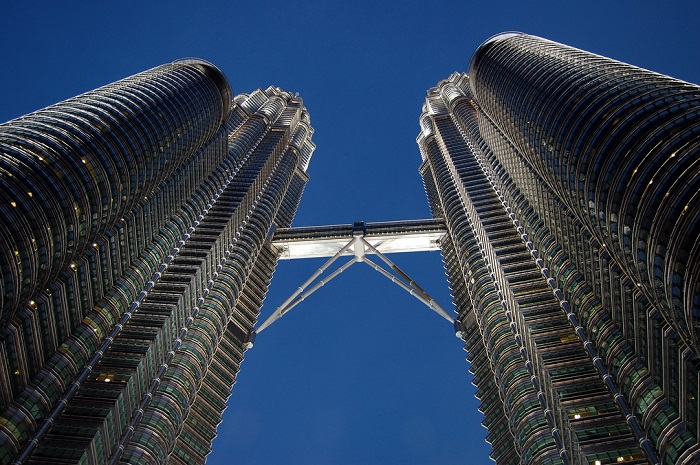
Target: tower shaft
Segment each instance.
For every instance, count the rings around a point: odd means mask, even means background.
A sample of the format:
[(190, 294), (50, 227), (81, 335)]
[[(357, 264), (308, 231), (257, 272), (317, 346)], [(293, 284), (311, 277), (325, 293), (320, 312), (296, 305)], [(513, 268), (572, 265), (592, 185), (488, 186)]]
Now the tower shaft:
[(495, 460), (499, 463), (609, 463), (616, 460), (658, 463), (694, 463), (698, 458), (697, 402), (698, 378), (697, 334), (699, 202), (698, 126), (699, 87), (526, 34), (508, 32), (488, 40), (475, 52), (468, 75), (456, 73), (428, 92), (418, 140), (423, 158), (421, 170), (434, 217), (445, 217), (450, 240), (444, 243), (443, 252), (460, 317)]
[(314, 148), (308, 114), (299, 98), (273, 87), (233, 97), (223, 73), (204, 61), (188, 60), (161, 66), (0, 126), (3, 189), (1, 238), (3, 279), (0, 352), (3, 382), (0, 428), (0, 463), (204, 463), (245, 351), (244, 341), (254, 325), (278, 257), (265, 241), (273, 227), (289, 227), (308, 179), (305, 171)]

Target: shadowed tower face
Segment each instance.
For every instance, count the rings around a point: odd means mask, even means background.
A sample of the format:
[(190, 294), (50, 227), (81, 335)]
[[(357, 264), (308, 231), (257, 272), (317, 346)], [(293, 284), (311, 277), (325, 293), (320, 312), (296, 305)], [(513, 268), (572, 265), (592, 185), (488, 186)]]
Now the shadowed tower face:
[(256, 319), (277, 259), (266, 239), (273, 226), (290, 226), (307, 179), (306, 169), (314, 148), (308, 114), (299, 98), (273, 87), (233, 98), (227, 79), (215, 66), (200, 60), (187, 60), (164, 65), (9, 122), (0, 126), (0, 265), (2, 269), (0, 345), (0, 463), (184, 463), (204, 463), (245, 350), (244, 342)]
[(467, 74), (454, 74), (427, 93), (418, 141), (423, 159), (421, 170), (433, 215), (445, 219), (448, 232), (442, 249), (484, 415), (493, 457), (498, 463), (698, 463), (698, 371), (700, 230), (700, 87), (526, 34), (508, 33), (495, 36), (478, 47)]

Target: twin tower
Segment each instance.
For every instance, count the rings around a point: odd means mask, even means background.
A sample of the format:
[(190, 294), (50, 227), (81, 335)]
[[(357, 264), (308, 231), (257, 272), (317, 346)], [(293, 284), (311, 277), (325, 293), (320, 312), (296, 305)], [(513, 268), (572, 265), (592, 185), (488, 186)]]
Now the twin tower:
[[(467, 73), (456, 73), (429, 90), (420, 120), (420, 170), (434, 220), (373, 227), (377, 235), (437, 233), (456, 308), (450, 318), (467, 348), (493, 459), (499, 464), (699, 464), (700, 272), (700, 87), (520, 32), (493, 36), (476, 50)], [(275, 87), (235, 96), (222, 72), (206, 61), (186, 60), (167, 64), (0, 125), (0, 464), (204, 463), (245, 351), (250, 345), (260, 308), (282, 248), (274, 244), (295, 234), (290, 227), (308, 177), (306, 172), (314, 147), (308, 112), (299, 98)], [(371, 225), (323, 232), (348, 241), (372, 254)]]

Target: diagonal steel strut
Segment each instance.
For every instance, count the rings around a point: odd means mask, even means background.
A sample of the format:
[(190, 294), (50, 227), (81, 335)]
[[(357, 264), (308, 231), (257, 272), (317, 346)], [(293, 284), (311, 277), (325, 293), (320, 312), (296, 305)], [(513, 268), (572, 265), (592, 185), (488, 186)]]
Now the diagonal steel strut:
[(365, 255), (364, 261), (378, 272), (392, 281), (411, 294), (449, 322), (454, 324), (455, 319), (446, 312), (441, 306), (404, 272), (390, 260), (362, 237), (358, 238), (372, 251), (393, 270), (408, 283), (402, 281), (370, 260)]
[(258, 334), (283, 315), (290, 309), (295, 306), (316, 290), (351, 266), (357, 260), (354, 259), (344, 265), (330, 275), (327, 279), (323, 280), (317, 285), (312, 288), (308, 293), (305, 293), (299, 301), (290, 305), (303, 291), (331, 265), (347, 250), (357, 242), (358, 237), (353, 237), (351, 240), (326, 262), (314, 273), (288, 298), (267, 318), (255, 332)]

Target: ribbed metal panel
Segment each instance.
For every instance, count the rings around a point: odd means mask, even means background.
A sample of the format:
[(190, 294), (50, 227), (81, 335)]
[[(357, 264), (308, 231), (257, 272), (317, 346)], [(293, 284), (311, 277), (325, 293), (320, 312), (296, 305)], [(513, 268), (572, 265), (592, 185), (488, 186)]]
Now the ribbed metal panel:
[(182, 62), (162, 66), (0, 125), (0, 191), (3, 197), (0, 201), (0, 266), (2, 270), (1, 317), (5, 320), (88, 247), (215, 133), (222, 121), (228, 117), (230, 90), (211, 78), (218, 70), (205, 73), (206, 65)]
[(475, 98), (533, 168), (599, 242), (606, 245), (612, 257), (686, 342), (700, 350), (700, 120), (700, 87), (626, 64), (532, 36), (518, 34), (485, 43), (475, 54), (471, 68)]

